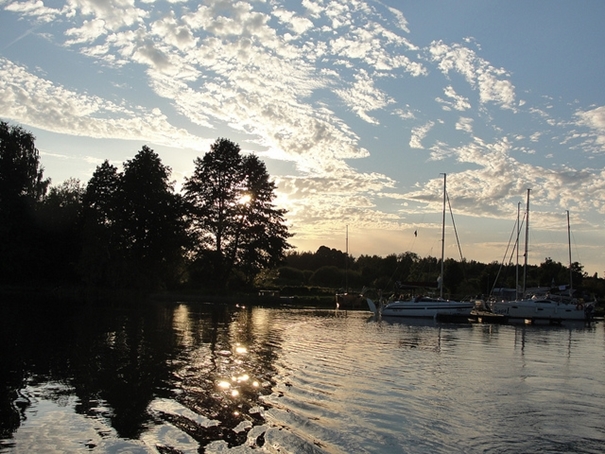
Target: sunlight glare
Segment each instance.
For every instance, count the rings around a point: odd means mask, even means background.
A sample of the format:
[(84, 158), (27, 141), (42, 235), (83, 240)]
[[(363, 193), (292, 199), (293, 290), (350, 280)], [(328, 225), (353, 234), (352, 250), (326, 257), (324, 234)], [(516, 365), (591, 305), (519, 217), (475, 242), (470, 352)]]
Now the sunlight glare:
[(246, 205), (251, 201), (251, 197), (249, 194), (245, 193), (239, 198), (238, 203), (238, 204), (242, 205)]
[(229, 389), (231, 385), (230, 384), (228, 381), (222, 380), (217, 385), (219, 388), (224, 389)]

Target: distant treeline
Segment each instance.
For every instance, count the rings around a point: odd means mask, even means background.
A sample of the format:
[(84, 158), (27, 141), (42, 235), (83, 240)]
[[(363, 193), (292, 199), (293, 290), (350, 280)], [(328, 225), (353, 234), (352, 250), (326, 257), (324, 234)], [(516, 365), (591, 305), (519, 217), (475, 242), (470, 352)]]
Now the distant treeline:
[(290, 235), (284, 221), (285, 211), (274, 206), (275, 186), (270, 179), (263, 162), (254, 155), (243, 155), (239, 146), (226, 139), (218, 139), (202, 157), (195, 160), (193, 174), (184, 183), (182, 193), (176, 193), (170, 179), (171, 171), (153, 150), (145, 146), (130, 160), (125, 162), (121, 171), (107, 160), (97, 167), (90, 180), (85, 184), (74, 178), (55, 187), (44, 177), (33, 135), (20, 127), (0, 121), (0, 285), (33, 285), (44, 284), (58, 286), (66, 284), (147, 291), (187, 287), (200, 288), (250, 287), (261, 270), (274, 268), (283, 262)]
[[(312, 286), (333, 288), (342, 291), (360, 291), (364, 286), (388, 292), (403, 293), (413, 286), (425, 285), (426, 290), (437, 292), (437, 283), (441, 270), (441, 260), (431, 256), (423, 258), (414, 253), (392, 254), (385, 257), (365, 255), (354, 258), (341, 251), (322, 246), (315, 253), (291, 251), (286, 256), (287, 265), (274, 271), (271, 278), (276, 287)], [(522, 267), (517, 268), (515, 264), (502, 265), (496, 262), (486, 264), (475, 261), (457, 261), (453, 259), (446, 259), (444, 265), (444, 286), (445, 294), (453, 298), (462, 298), (466, 296), (488, 296), (494, 288), (515, 288), (518, 271), (520, 285), (522, 284), (523, 272)], [(538, 266), (532, 265), (528, 266), (526, 277), (526, 288), (551, 287), (556, 290), (566, 286), (566, 291), (570, 283), (570, 268), (548, 257)], [(580, 263), (576, 262), (572, 264), (571, 279), (576, 296), (588, 298), (605, 296), (605, 279), (586, 275)]]

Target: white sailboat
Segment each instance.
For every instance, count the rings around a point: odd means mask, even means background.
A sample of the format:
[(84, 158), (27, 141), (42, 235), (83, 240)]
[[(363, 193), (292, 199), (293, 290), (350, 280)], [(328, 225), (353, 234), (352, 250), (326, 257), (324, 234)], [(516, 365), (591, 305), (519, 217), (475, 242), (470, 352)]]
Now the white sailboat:
[(384, 317), (436, 318), (441, 317), (462, 317), (469, 316), (476, 305), (472, 302), (460, 302), (443, 299), (444, 253), (445, 255), (445, 214), (447, 197), (446, 186), (446, 174), (443, 174), (444, 178), (443, 212), (442, 227), (442, 244), (440, 286), (440, 297), (417, 296), (408, 300), (397, 300), (389, 303), (380, 309), (375, 304), (369, 297), (367, 301), (370, 310), (376, 314), (380, 314)]
[[(548, 293), (543, 295), (525, 296), (525, 289), (527, 266), (529, 224), (529, 204), (530, 188), (527, 193), (525, 245), (524, 273), (522, 299), (516, 299), (512, 301), (492, 301), (491, 306), (492, 313), (504, 315), (510, 321), (522, 321), (528, 323), (538, 323), (542, 322), (555, 323), (560, 323), (564, 321), (582, 321), (591, 319), (593, 307), (590, 303), (586, 305), (572, 297), (571, 274), (572, 265), (571, 260), (571, 245), (569, 243), (570, 257), (570, 297), (555, 296)], [(569, 212), (567, 212), (568, 230), (568, 242), (570, 243), (569, 232)]]

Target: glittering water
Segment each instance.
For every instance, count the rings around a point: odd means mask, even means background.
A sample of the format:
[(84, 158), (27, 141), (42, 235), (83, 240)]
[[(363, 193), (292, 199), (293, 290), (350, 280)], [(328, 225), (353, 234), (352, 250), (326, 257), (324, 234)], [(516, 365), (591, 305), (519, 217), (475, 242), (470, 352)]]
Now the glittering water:
[(227, 307), (181, 303), (137, 305), (127, 309), (114, 307), (19, 306), (7, 304), (1, 305), (0, 452), (218, 453), (223, 452), (434, 453), (605, 452), (605, 340), (603, 324), (550, 327), (454, 324), (411, 321), (376, 321), (366, 312), (340, 312), (321, 310)]

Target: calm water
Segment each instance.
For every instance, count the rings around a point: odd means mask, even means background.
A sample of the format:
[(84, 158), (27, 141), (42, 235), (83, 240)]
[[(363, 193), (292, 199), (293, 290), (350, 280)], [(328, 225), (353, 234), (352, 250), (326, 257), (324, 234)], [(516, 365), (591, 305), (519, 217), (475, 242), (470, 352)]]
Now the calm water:
[(83, 307), (64, 309), (59, 305), (16, 306), (4, 301), (0, 308), (0, 452), (196, 453), (290, 452), (295, 453), (440, 453), (605, 452), (605, 340), (603, 324), (551, 327), (445, 324), (374, 321), (367, 312), (262, 308), (221, 308), (197, 304), (150, 304), (127, 309)]

